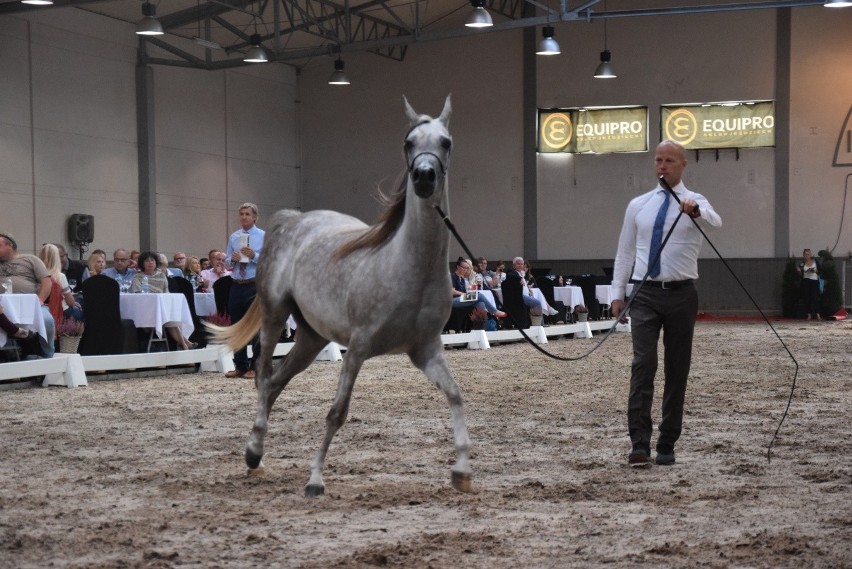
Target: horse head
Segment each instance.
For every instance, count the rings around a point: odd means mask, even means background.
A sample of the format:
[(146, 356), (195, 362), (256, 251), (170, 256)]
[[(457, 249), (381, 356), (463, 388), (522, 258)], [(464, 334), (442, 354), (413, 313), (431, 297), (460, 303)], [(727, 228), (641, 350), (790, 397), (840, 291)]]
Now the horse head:
[(435, 191), (444, 181), (449, 165), (452, 147), (452, 139), (448, 131), (449, 117), (451, 113), (451, 102), (448, 94), (442, 113), (437, 119), (416, 113), (404, 97), (406, 114), (410, 122), (410, 128), (405, 138), (404, 148), (409, 178), (418, 197), (425, 198), (432, 196)]

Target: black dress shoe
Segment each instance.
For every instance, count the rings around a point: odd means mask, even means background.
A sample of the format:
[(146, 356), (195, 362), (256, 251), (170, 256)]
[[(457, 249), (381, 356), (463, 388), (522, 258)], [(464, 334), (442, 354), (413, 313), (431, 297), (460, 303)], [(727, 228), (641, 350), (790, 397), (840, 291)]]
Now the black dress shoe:
[(645, 468), (650, 466), (651, 464), (648, 453), (645, 449), (638, 448), (640, 449), (635, 449), (629, 454), (628, 459), (628, 463), (630, 467), (637, 468)]

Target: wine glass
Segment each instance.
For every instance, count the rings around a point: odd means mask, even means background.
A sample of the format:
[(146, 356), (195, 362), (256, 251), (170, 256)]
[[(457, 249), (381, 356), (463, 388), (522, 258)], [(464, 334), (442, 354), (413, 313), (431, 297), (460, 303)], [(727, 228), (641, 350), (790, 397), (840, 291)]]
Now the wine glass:
[(69, 286), (72, 291), (76, 288), (77, 284), (77, 280), (73, 278), (71, 278), (67, 280)]

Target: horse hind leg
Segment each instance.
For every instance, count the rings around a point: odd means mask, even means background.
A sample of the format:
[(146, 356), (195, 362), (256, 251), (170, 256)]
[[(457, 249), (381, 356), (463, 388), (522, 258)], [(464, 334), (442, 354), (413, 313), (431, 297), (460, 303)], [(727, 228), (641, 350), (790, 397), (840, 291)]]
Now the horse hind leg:
[(454, 434), (454, 442), (457, 458), (451, 472), (451, 478), (452, 486), (457, 490), (463, 492), (471, 492), (470, 444), (467, 427), (464, 419), (462, 398), (460, 389), (453, 379), (445, 359), (442, 346), (439, 340), (417, 349), (409, 355), (415, 366), (422, 370), (429, 379), (443, 392), (447, 399), (450, 407)]
[(306, 325), (300, 326), (299, 338), (287, 356), (273, 371), (272, 358), (283, 325), (264, 324), (261, 334), (261, 354), (257, 361), (255, 382), (258, 394), (257, 415), (245, 450), (245, 460), (251, 474), (262, 472), (262, 459), (264, 452), (264, 440), (267, 432), (269, 414), (277, 398), (292, 378), (305, 369), (314, 361), (317, 355), (328, 342), (317, 335)]
[(322, 444), (310, 466), (310, 477), (305, 489), (305, 497), (317, 497), (323, 494), (325, 489), (322, 474), (328, 449), (334, 436), (344, 423), (348, 414), (351, 397), (357, 375), (361, 368), (364, 358), (356, 353), (350, 345), (344, 358), (337, 391), (331, 408), (326, 418), (326, 433)]

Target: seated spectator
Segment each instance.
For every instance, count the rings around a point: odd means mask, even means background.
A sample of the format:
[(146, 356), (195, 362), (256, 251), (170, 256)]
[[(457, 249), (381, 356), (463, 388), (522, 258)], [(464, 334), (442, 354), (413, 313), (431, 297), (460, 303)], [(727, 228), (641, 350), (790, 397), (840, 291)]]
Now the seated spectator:
[[(84, 267), (82, 275), (82, 280), (85, 280), (91, 276), (92, 274), (88, 265), (88, 258), (87, 263)], [(105, 262), (106, 258), (106, 253), (101, 249), (96, 249), (92, 251), (89, 257), (90, 260), (93, 255), (99, 255), (103, 256)], [(101, 272), (106, 268), (106, 262), (105, 265)]]
[(173, 257), (173, 267), (166, 267), (166, 273), (170, 276), (177, 276), (186, 277), (186, 271), (187, 255), (182, 252), (176, 252)]
[(11, 277), (13, 289), (16, 293), (22, 293), (37, 294), (42, 304), (42, 315), (44, 322), (47, 336), (51, 341), (47, 341), (39, 336), (39, 340), (44, 357), (52, 358), (55, 350), (53, 338), (55, 337), (55, 322), (46, 304), (49, 298), (52, 286), (52, 280), (48, 271), (43, 262), (35, 255), (17, 253), (17, 244), (13, 237), (9, 234), (0, 233), (0, 277)]
[(107, 267), (105, 255), (101, 252), (96, 251), (89, 255), (87, 262), (87, 272), (88, 270), (87, 278), (90, 276), (101, 274), (105, 271)]
[(72, 280), (76, 281), (78, 288), (80, 283), (81, 284), (85, 277), (83, 275), (86, 268), (86, 264), (79, 260), (71, 260), (63, 244), (58, 243), (54, 243), (59, 252), (62, 270), (69, 282)]
[(499, 278), (498, 285), (503, 282), (506, 278), (506, 267), (504, 261), (500, 260), (497, 264), (495, 271), (495, 275)]
[(226, 268), (226, 253), (216, 250), (210, 252), (211, 268), (202, 271), (201, 275), (207, 284), (206, 285), (208, 290), (212, 290), (214, 284), (218, 279), (231, 274), (231, 271)]
[(487, 266), (488, 262), (486, 258), (480, 256), (477, 260), (477, 265), (475, 269), (478, 274), (482, 276), (482, 281), (485, 288), (490, 289), (498, 287), (501, 281), (495, 272), (488, 269)]
[[(455, 271), (451, 276), (453, 288), (453, 306), (470, 305), (471, 301), (467, 303), (463, 303), (462, 298), (468, 291), (467, 278), (471, 273), (472, 269), (469, 261), (460, 257), (457, 261)], [(484, 295), (479, 294), (474, 306), (483, 308), (490, 314), (501, 319), (507, 316), (505, 312), (498, 310), (490, 300)]]
[(199, 259), (200, 267), (201, 265), (201, 270), (204, 270), (210, 268), (210, 263), (209, 258), (205, 257)]
[[(532, 296), (528, 283), (525, 288), (527, 293), (522, 295), (522, 299), (525, 306), (529, 308), (531, 318), (533, 325), (537, 325), (536, 322), (541, 322), (543, 312), (543, 308), (539, 300)], [(506, 272), (506, 279), (521, 279), (527, 283), (526, 277), (525, 260), (521, 257), (515, 257), (512, 262), (512, 269)]]
[(139, 270), (138, 262), (138, 258), (141, 253), (137, 250), (133, 249), (129, 254), (130, 262), (130, 268)]
[(163, 256), (154, 252), (146, 251), (139, 255), (138, 262), (140, 268), (134, 275), (132, 280), (130, 292), (135, 293), (143, 292), (143, 285), (147, 283), (147, 292), (154, 293), (161, 293), (168, 292), (168, 283), (166, 275), (162, 269)]
[(194, 256), (188, 256), (183, 276), (191, 282), (195, 291), (200, 292), (206, 292), (206, 282), (201, 274), (201, 265), (199, 259)]
[(114, 251), (113, 256), (113, 267), (108, 268), (103, 270), (102, 274), (120, 282), (120, 286), (122, 283), (126, 286), (130, 284), (137, 269), (130, 267), (131, 258), (125, 249), (119, 248)]
[[(160, 257), (166, 257), (154, 252), (147, 251), (140, 254), (138, 260), (141, 270), (134, 275), (131, 287), (131, 292), (137, 293), (142, 292), (146, 283), (149, 293), (168, 293), (168, 281), (166, 276), (158, 267), (162, 260)], [(183, 337), (179, 328), (168, 326), (166, 329), (168, 334), (175, 342), (179, 349), (192, 349), (198, 346), (192, 342)]]
[(46, 244), (41, 247), (38, 256), (47, 268), (53, 282), (51, 294), (48, 303), (55, 322), (60, 323), (69, 317), (79, 321), (83, 321), (83, 312), (80, 304), (76, 301), (65, 275), (61, 271), (61, 262), (58, 248), (52, 244)]
[(525, 260), (523, 264), (524, 272), (524, 278), (528, 288), (536, 287), (538, 286), (535, 277), (533, 276), (529, 262)]

